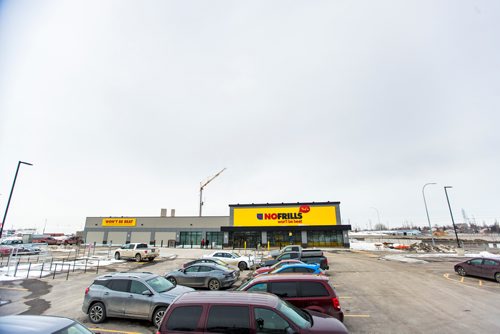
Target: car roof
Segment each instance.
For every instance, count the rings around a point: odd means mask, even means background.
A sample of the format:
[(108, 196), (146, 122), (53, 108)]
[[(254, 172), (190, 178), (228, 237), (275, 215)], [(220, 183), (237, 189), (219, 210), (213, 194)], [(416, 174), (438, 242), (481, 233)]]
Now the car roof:
[(194, 266), (205, 266), (213, 268), (228, 270), (227, 269), (225, 266), (220, 265), (216, 263), (194, 263), (190, 265), (189, 264), (188, 268)]
[(280, 301), (278, 297), (272, 294), (263, 292), (230, 291), (191, 291), (183, 294), (175, 300), (173, 304), (201, 304), (205, 303), (211, 305), (215, 304), (220, 305), (230, 305), (239, 304), (244, 305), (265, 306), (275, 308)]
[(328, 281), (328, 277), (321, 275), (306, 273), (284, 273), (282, 274), (270, 274), (256, 277), (252, 279), (252, 283), (258, 282), (281, 281)]
[(13, 333), (36, 333), (38, 334), (51, 333), (69, 326), (76, 322), (73, 320), (68, 318), (55, 316), (24, 315), (9, 315), (0, 317), (0, 332), (4, 334)]
[(319, 264), (315, 264), (299, 263), (290, 263), (292, 264), (287, 264), (283, 265), (280, 269), (284, 268), (288, 268), (293, 267), (291, 268), (301, 267), (301, 268), (305, 267), (310, 268), (314, 268), (319, 267)]
[(159, 276), (159, 275), (151, 273), (152, 272), (120, 272), (116, 273), (111, 273), (97, 277), (98, 278), (95, 279), (100, 280), (115, 278), (137, 278), (146, 280), (154, 277)]

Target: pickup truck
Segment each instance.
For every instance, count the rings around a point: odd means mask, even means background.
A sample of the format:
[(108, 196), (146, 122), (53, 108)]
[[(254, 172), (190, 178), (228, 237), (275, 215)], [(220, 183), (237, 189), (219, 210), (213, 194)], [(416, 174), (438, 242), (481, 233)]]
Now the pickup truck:
[(153, 261), (159, 254), (158, 249), (153, 247), (149, 248), (147, 244), (143, 243), (132, 243), (128, 244), (125, 244), (115, 251), (114, 256), (116, 260), (125, 259), (134, 259), (138, 262), (144, 260)]
[(280, 255), (275, 259), (265, 261), (265, 262), (261, 263), (261, 267), (271, 266), (282, 260), (296, 259), (308, 264), (319, 264), (321, 269), (325, 270), (329, 269), (328, 261), (321, 250), (314, 250), (314, 252), (290, 252), (284, 253)]
[(313, 249), (303, 248), (299, 245), (290, 245), (285, 247), (280, 250), (274, 250), (269, 253), (272, 258), (276, 258), (280, 255), (284, 253), (291, 252), (300, 252), (304, 254), (307, 254), (311, 256), (322, 256), (323, 254), (322, 250), (317, 249)]

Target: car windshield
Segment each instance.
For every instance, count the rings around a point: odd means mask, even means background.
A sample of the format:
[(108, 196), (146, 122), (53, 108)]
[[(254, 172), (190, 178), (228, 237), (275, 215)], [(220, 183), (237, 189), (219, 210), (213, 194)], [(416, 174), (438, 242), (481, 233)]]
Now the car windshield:
[(296, 325), (302, 328), (310, 328), (312, 325), (312, 317), (306, 312), (296, 307), (285, 301), (280, 301), (277, 307), (277, 309), (281, 312)]
[(226, 266), (227, 266), (227, 263), (221, 260), (217, 259), (214, 261), (214, 262), (219, 265)]
[(75, 323), (70, 326), (58, 331), (54, 332), (54, 334), (90, 334), (94, 333), (92, 332), (85, 327), (80, 324), (75, 322)]
[(149, 285), (154, 290), (159, 293), (165, 292), (172, 289), (174, 286), (172, 283), (163, 277), (159, 276), (155, 277), (146, 281)]

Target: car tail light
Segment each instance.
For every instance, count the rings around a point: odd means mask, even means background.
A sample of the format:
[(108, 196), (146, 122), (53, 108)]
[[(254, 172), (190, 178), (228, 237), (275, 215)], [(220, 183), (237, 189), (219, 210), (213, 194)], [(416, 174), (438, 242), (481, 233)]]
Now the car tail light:
[(341, 309), (339, 301), (337, 297), (333, 298), (332, 297), (332, 301), (334, 309), (338, 311)]
[(161, 332), (159, 331), (157, 331), (156, 334), (161, 334)]
[(88, 286), (85, 290), (85, 295), (87, 295), (89, 291), (89, 287)]
[(145, 254), (149, 253), (147, 252), (149, 251), (145, 250)]

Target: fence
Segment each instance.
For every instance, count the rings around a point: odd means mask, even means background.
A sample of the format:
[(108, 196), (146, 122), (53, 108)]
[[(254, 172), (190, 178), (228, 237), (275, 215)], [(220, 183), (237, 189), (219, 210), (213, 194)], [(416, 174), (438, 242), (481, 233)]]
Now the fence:
[(67, 281), (71, 272), (82, 271), (85, 273), (88, 271), (98, 274), (100, 265), (100, 259), (94, 259), (90, 258), (91, 249), (88, 250), (79, 248), (74, 248), (66, 255), (55, 257), (49, 252), (39, 253), (41, 254), (20, 255), (13, 251), (9, 256), (0, 256), (0, 273), (17, 279), (51, 277), (55, 279), (57, 275), (65, 274)]

